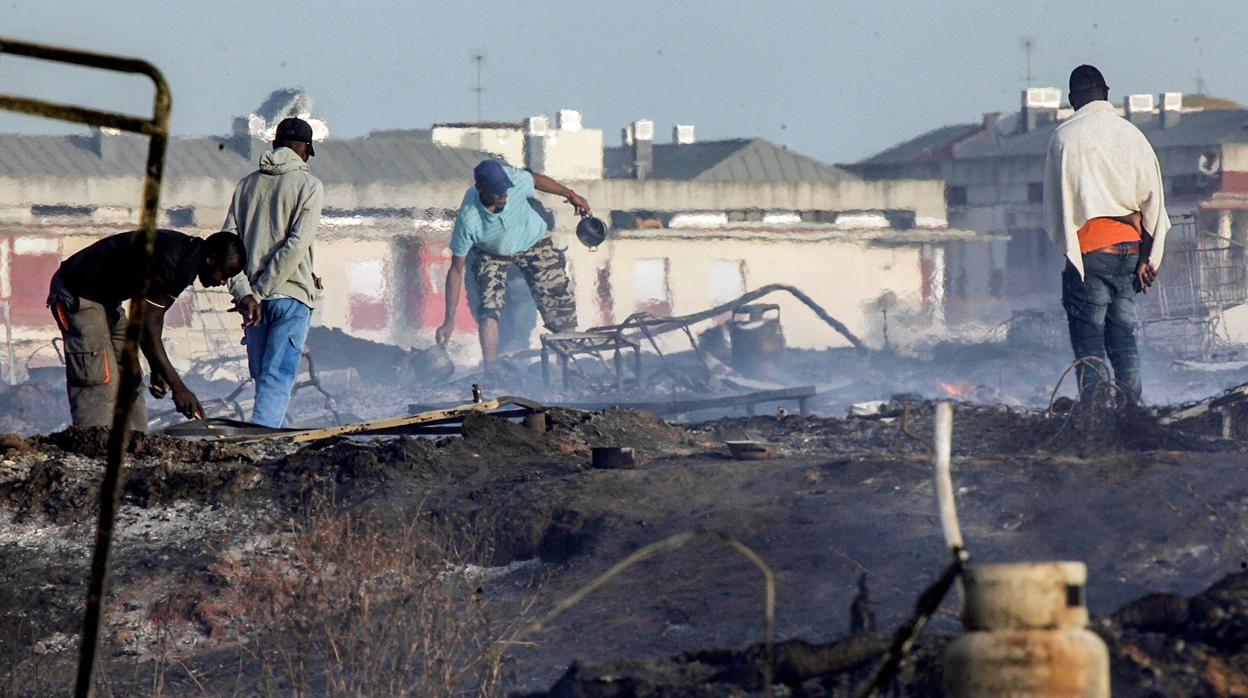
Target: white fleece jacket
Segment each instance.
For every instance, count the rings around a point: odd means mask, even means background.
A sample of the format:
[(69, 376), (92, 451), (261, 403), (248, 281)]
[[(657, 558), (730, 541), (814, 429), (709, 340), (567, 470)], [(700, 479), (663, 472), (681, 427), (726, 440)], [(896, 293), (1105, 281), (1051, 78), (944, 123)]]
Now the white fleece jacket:
[(1125, 216), (1137, 211), (1142, 214), (1143, 229), (1152, 235), (1154, 241), (1149, 259), (1154, 269), (1159, 269), (1164, 251), (1165, 236), (1171, 225), (1165, 208), (1163, 179), (1155, 152), (1139, 129), (1117, 113), (1112, 104), (1099, 100), (1086, 104), (1056, 128), (1048, 148), (1044, 186), (1046, 222), (1049, 233), (1082, 277), (1084, 273), (1077, 231), (1091, 218)]
[(240, 234), (247, 251), (245, 270), (228, 281), (228, 287), (236, 300), (253, 294), (260, 302), (275, 296), (291, 297), (312, 307), (320, 294), (313, 273), (313, 249), (322, 209), (323, 186), (299, 155), (289, 148), (279, 148), (261, 156), (258, 170), (243, 178), (236, 187), (223, 230)]

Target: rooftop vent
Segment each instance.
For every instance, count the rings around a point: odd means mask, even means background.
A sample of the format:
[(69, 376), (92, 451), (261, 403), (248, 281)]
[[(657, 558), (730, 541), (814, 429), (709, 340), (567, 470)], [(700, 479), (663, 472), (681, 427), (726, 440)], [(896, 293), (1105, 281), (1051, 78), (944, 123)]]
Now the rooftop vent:
[(1130, 114), (1134, 113), (1151, 112), (1154, 107), (1154, 96), (1150, 94), (1131, 94), (1126, 97), (1124, 101), (1124, 107), (1126, 112)]
[(694, 125), (686, 125), (678, 124), (673, 127), (672, 141), (677, 144), (691, 144), (696, 142)]
[(1124, 111), (1127, 118), (1133, 123), (1138, 125), (1142, 125), (1153, 119), (1154, 97), (1152, 94), (1132, 94), (1124, 98)]
[(646, 179), (653, 171), (653, 147), (654, 125), (653, 121), (647, 120), (636, 120), (624, 132), (627, 147), (629, 146), (633, 157), (632, 172), (634, 179)]
[(1055, 122), (1061, 102), (1061, 89), (1049, 87), (1043, 88), (1035, 87), (1024, 90), (1022, 94), (1022, 107), (1017, 126), (1017, 132), (1022, 133), (1030, 132), (1043, 125)]
[(654, 122), (650, 120), (638, 120), (633, 122), (631, 129), (632, 135), (635, 140), (639, 140), (652, 141), (654, 137)]
[(1180, 122), (1183, 105), (1183, 94), (1180, 92), (1167, 92), (1160, 95), (1160, 100), (1162, 107), (1161, 115), (1163, 128), (1171, 128), (1175, 126)]
[(549, 129), (549, 118), (545, 115), (538, 115), (527, 118), (525, 124), (526, 133), (533, 136), (542, 136), (546, 135)]
[(1061, 98), (1061, 91), (1059, 88), (1043, 87), (1026, 88), (1023, 97), (1023, 106), (1027, 108), (1052, 109), (1056, 109), (1060, 108)]
[(557, 129), (567, 131), (578, 131), (582, 130), (582, 116), (579, 111), (568, 109), (559, 109), (556, 115)]

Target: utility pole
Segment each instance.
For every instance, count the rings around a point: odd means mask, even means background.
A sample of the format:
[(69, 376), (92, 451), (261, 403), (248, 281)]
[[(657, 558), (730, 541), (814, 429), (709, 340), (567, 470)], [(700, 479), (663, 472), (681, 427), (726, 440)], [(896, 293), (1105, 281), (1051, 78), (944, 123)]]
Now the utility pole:
[(484, 54), (479, 52), (472, 56), (476, 69), (476, 82), (475, 86), (471, 91), (475, 93), (476, 101), (476, 120), (479, 124), (482, 120), (482, 97), (485, 90), (482, 83), (483, 75), (483, 66)]
[(1205, 94), (1206, 86), (1203, 77), (1203, 48), (1200, 43), (1200, 38), (1198, 35), (1195, 39), (1197, 46), (1197, 61), (1195, 82), (1196, 94)]
[(1033, 83), (1032, 60), (1032, 56), (1035, 45), (1035, 39), (1025, 36), (1022, 40), (1022, 46), (1025, 53), (1026, 63), (1025, 86), (1030, 88)]

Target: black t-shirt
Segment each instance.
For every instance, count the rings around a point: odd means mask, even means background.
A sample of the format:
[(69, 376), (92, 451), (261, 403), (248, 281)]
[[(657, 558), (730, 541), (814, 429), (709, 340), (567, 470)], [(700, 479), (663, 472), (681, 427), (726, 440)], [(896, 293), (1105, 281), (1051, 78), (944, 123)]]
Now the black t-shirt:
[[(65, 287), (75, 295), (112, 307), (139, 294), (142, 279), (137, 268), (137, 261), (131, 241), (131, 233), (121, 233), (100, 240), (74, 254), (62, 263), (58, 272)], [(152, 304), (166, 308), (174, 302), (180, 293), (196, 279), (201, 255), (202, 240), (176, 231), (162, 229), (156, 232), (155, 256), (152, 262), (152, 275), (147, 297)]]

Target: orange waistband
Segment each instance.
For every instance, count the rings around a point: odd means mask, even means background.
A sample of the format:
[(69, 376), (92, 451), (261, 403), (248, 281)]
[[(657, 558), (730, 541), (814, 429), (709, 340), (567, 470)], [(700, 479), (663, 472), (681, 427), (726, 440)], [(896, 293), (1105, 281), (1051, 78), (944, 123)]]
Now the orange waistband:
[(1140, 242), (1141, 239), (1135, 228), (1128, 224), (1111, 218), (1099, 217), (1088, 220), (1078, 232), (1081, 253), (1085, 253), (1121, 243)]

